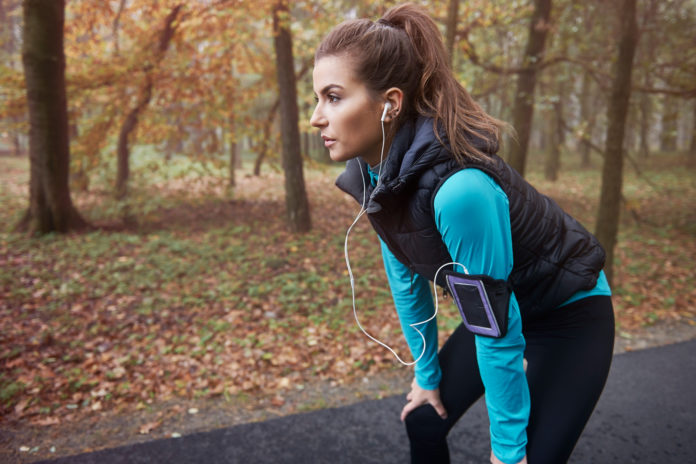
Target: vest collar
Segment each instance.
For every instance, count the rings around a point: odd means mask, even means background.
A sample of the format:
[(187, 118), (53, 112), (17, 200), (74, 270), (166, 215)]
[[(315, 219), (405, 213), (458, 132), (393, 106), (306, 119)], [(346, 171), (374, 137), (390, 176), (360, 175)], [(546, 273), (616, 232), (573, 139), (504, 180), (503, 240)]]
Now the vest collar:
[(440, 156), (442, 146), (435, 135), (433, 128), (433, 122), (432, 118), (419, 117), (415, 120), (409, 121), (397, 132), (382, 170), (382, 182), (388, 190), (393, 190), (396, 185), (407, 184), (414, 180)]
[(370, 194), (366, 207), (369, 214), (381, 211), (384, 205), (389, 202), (390, 197), (397, 195), (412, 183), (417, 181), (421, 174), (439, 158), (447, 156), (444, 151), (434, 132), (432, 118), (419, 117), (415, 120), (406, 122), (398, 131), (393, 141), (387, 157), (383, 162), (379, 184), (375, 189), (371, 189), (370, 180), (366, 164), (361, 158), (349, 161), (346, 166), (346, 170), (339, 176), (336, 182), (337, 186), (351, 195), (361, 204), (363, 204), (364, 184)]

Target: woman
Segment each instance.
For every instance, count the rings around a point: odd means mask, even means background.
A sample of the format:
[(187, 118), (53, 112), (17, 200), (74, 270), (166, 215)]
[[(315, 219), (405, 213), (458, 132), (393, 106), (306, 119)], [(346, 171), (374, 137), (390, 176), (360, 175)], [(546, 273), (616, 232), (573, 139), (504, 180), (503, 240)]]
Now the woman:
[[(415, 377), (401, 415), (409, 436), (412, 462), (450, 462), (446, 438), (451, 427), (484, 392), (490, 420), (491, 463), (559, 463), (567, 461), (601, 393), (609, 370), (613, 350), (614, 324), (609, 286), (602, 270), (605, 254), (595, 238), (547, 197), (538, 193), (496, 155), (501, 123), (485, 113), (454, 78), (437, 26), (421, 8), (408, 4), (391, 9), (377, 23), (363, 19), (344, 22), (331, 31), (316, 51), (313, 77), (317, 104), (310, 123), (320, 129), (332, 160), (348, 162), (336, 184), (362, 204), (381, 241), (384, 264), (404, 334), (416, 362)], [(440, 268), (454, 261), (482, 282), (502, 282), (509, 287), (501, 320), (491, 321), (502, 329), (498, 337), (475, 334), (462, 324), (437, 353), (437, 328), (434, 319), (422, 325), (423, 339), (413, 328), (433, 315), (434, 308), (428, 281), (446, 284)]]

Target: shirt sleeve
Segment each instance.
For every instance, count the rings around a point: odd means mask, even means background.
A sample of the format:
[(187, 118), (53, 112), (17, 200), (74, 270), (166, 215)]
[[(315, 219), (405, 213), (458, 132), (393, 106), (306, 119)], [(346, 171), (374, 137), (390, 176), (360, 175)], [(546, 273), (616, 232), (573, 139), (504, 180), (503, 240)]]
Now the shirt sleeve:
[[(438, 388), (441, 377), (441, 373), (437, 355), (438, 351), (438, 332), (435, 318), (425, 324), (419, 324), (414, 326), (423, 334), (423, 338), (411, 325), (428, 319), (434, 314), (434, 306), (428, 280), (413, 272), (396, 258), (380, 238), (383, 260), (391, 291), (404, 336), (414, 360), (424, 353), (415, 365), (414, 372), (416, 381), (421, 388), (430, 390)], [(423, 340), (426, 345), (423, 352)]]
[[(435, 221), (453, 260), (464, 265), (470, 274), (484, 274), (497, 279), (507, 280), (513, 265), (512, 243), (508, 199), (500, 187), (485, 173), (476, 169), (463, 169), (446, 180), (437, 193), (434, 200)], [(524, 457), (527, 441), (526, 431), (530, 407), (529, 391), (523, 365), (523, 355), (525, 347), (518, 303), (514, 294), (510, 298), (507, 334), (500, 339), (476, 335), (475, 339), (480, 373), (485, 389), (485, 399), (489, 415), (492, 452), (504, 463), (517, 463)]]

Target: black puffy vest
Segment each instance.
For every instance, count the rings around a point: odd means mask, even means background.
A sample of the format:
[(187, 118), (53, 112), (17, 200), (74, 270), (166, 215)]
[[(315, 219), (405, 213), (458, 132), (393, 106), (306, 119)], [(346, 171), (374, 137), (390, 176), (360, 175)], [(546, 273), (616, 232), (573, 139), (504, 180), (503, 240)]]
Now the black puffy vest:
[[(490, 150), (485, 140), (475, 140), (476, 146), (490, 152), (490, 162), (470, 161), (465, 167), (458, 164), (435, 136), (431, 119), (420, 118), (401, 127), (394, 140), (388, 156), (382, 167), (380, 184), (374, 189), (370, 182), (366, 164), (358, 158), (348, 161), (345, 171), (335, 181), (338, 187), (351, 195), (362, 205), (363, 199), (363, 185), (367, 185), (367, 215), (375, 230), (398, 260), (409, 267), (412, 271), (432, 280), (437, 269), (444, 263), (453, 261), (437, 229), (434, 217), (433, 200), (439, 188), (448, 177), (462, 169), (472, 167), (484, 171), (494, 179), (508, 197), (509, 203), (513, 256), (513, 268), (508, 279), (516, 295), (523, 318), (529, 319), (558, 306), (579, 290), (588, 290), (594, 287), (605, 260), (605, 253), (596, 238), (548, 197), (539, 193), (514, 170)], [(438, 274), (438, 284), (443, 286), (444, 280)]]

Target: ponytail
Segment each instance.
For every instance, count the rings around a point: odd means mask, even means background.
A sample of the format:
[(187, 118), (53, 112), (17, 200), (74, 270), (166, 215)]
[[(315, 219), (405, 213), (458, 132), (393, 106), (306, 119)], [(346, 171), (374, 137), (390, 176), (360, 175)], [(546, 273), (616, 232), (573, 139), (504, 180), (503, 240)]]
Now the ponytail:
[[(420, 115), (432, 118), (436, 135), (457, 161), (463, 163), (469, 159), (486, 160), (490, 154), (497, 151), (500, 133), (505, 124), (485, 113), (456, 79), (451, 69), (441, 35), (435, 23), (421, 7), (410, 3), (391, 8), (376, 23), (366, 19), (347, 21), (334, 28), (322, 42), (315, 55), (316, 62), (323, 56), (345, 54), (354, 60), (358, 76), (375, 94), (384, 91), (391, 87), (399, 87), (404, 93), (405, 97), (402, 110), (396, 120), (398, 126), (407, 119)], [(448, 143), (441, 138), (443, 131)]]

